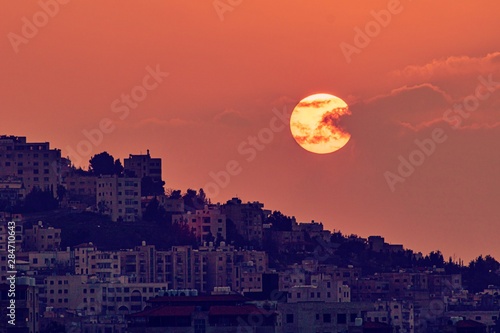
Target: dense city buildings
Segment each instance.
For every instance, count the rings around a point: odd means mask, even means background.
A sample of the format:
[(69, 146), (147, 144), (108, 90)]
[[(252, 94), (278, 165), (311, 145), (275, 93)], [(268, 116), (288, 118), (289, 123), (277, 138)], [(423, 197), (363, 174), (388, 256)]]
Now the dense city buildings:
[[(91, 172), (71, 167), (61, 159), (63, 167), (49, 170), (49, 180), (59, 187), (58, 210), (17, 212), (24, 202), (30, 186), (37, 187), (31, 175), (34, 164), (58, 162), (58, 150), (50, 150), (48, 144), (28, 144), (24, 137), (2, 137), (1, 162), (10, 168), (1, 168), (0, 195), (5, 211), (0, 212), (0, 295), (1, 315), (6, 317), (12, 278), (10, 257), (15, 250), (17, 331), (31, 333), (58, 332), (84, 333), (169, 332), (252, 332), (265, 333), (324, 332), (376, 333), (479, 332), (500, 333), (500, 287), (489, 282), (500, 281), (500, 264), (490, 257), (480, 258), (466, 269), (463, 264), (445, 260), (439, 252), (424, 256), (407, 249), (400, 244), (388, 244), (382, 236), (359, 237), (325, 229), (321, 221), (300, 222), (277, 211), (266, 210), (259, 201), (245, 202), (235, 197), (223, 204), (211, 204), (202, 191), (187, 190), (185, 194), (174, 190), (151, 195), (141, 187), (162, 189), (161, 159), (145, 155), (131, 155), (126, 159), (124, 172), (97, 175)], [(6, 330), (5, 321), (0, 321), (0, 332)], [(59, 222), (54, 227), (46, 219)], [(141, 230), (126, 231), (137, 225)], [(131, 240), (127, 246), (121, 242)]]

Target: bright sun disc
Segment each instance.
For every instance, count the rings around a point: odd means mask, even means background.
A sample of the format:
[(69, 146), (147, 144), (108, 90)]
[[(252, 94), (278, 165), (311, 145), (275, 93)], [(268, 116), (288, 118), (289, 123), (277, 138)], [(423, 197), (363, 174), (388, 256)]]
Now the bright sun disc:
[(346, 103), (341, 99), (335, 96), (328, 94), (315, 94), (302, 99), (293, 110), (290, 121), (290, 126), (291, 132), (296, 142), (302, 147), (308, 151), (320, 154), (326, 154), (336, 151), (344, 146), (349, 140), (351, 136), (340, 124), (343, 117), (351, 114)]

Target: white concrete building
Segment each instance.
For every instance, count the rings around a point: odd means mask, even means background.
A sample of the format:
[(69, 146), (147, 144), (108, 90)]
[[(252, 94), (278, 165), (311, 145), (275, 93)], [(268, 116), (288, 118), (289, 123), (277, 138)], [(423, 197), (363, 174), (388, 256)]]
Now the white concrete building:
[(96, 197), (97, 209), (101, 214), (109, 215), (112, 221), (121, 221), (131, 222), (139, 220), (142, 218), (141, 202), (141, 190), (140, 188), (141, 182), (140, 178), (121, 177), (115, 176), (102, 176), (97, 179)]

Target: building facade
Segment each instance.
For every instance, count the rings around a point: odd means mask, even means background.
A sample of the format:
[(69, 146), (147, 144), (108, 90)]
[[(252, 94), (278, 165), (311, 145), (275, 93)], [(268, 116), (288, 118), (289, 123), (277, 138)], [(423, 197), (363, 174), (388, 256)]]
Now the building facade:
[(226, 239), (226, 215), (221, 213), (220, 207), (215, 205), (205, 205), (204, 209), (200, 210), (196, 210), (194, 214), (190, 212), (183, 214), (177, 214), (172, 216), (173, 223), (178, 223), (187, 225), (190, 230), (195, 234), (198, 240), (202, 243), (205, 241), (212, 241), (218, 238)]
[(96, 196), (97, 208), (99, 213), (110, 216), (112, 221), (119, 221), (132, 222), (140, 220), (142, 217), (141, 200), (141, 191), (140, 186), (141, 182), (140, 178), (120, 177), (115, 175), (111, 176), (101, 176), (97, 179)]
[(147, 177), (151, 177), (153, 181), (162, 181), (162, 162), (161, 158), (152, 158), (148, 149), (147, 154), (143, 155), (136, 155), (130, 154), (129, 157), (124, 159), (124, 168), (125, 174), (130, 174), (131, 176), (140, 178)]
[(42, 190), (51, 190), (56, 195), (58, 185), (61, 184), (61, 151), (58, 149), (51, 149), (49, 142), (27, 142), (26, 137), (8, 136), (0, 136), (0, 178), (9, 177), (16, 177), (22, 180), (23, 186), (27, 193), (31, 192), (33, 188), (38, 188)]

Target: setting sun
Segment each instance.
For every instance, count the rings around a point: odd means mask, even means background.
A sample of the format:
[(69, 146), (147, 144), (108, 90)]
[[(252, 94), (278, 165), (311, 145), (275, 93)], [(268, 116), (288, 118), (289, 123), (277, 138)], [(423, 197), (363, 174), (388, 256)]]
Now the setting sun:
[(302, 99), (297, 105), (293, 111), (290, 121), (290, 128), (295, 141), (303, 148), (311, 152), (319, 154), (326, 154), (336, 151), (344, 146), (350, 140), (350, 135), (340, 124), (342, 117), (351, 114), (346, 103), (341, 99), (335, 96), (328, 94), (315, 94)]

